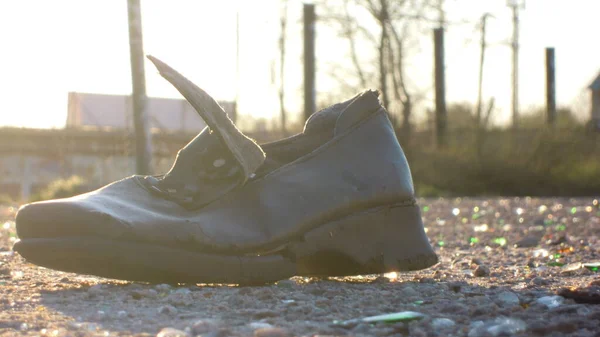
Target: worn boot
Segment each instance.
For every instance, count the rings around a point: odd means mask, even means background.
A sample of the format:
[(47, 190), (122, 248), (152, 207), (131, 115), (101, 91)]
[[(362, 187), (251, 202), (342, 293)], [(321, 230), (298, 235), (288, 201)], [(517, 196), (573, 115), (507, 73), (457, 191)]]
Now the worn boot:
[(293, 276), (339, 276), (417, 270), (437, 264), (437, 258), (425, 234), (408, 164), (386, 113), (374, 91), (366, 91), (345, 102), (337, 104), (316, 113), (308, 119), (302, 134), (260, 146), (240, 132), (222, 109), (210, 96), (167, 65), (155, 58), (150, 57), (163, 77), (172, 83), (200, 114), (208, 126), (179, 152), (171, 170), (163, 176), (131, 176), (89, 193), (70, 198), (32, 203), (22, 207), (17, 214), (16, 225), (20, 240), (13, 248), (31, 263), (54, 269), (126, 280), (173, 283), (258, 283), (275, 281)]

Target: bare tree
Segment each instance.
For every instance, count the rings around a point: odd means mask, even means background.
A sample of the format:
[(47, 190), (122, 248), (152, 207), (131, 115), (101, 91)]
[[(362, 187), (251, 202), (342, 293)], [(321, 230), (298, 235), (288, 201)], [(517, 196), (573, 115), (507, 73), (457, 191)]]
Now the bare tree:
[[(416, 40), (414, 35), (416, 30), (411, 30), (410, 27), (426, 21), (434, 21), (425, 16), (425, 11), (435, 7), (430, 4), (430, 0), (344, 0), (341, 9), (333, 9), (329, 7), (329, 19), (337, 22), (341, 29), (342, 36), (348, 40), (351, 60), (362, 89), (368, 85), (367, 74), (360, 61), (357, 51), (357, 41), (370, 43), (376, 51), (377, 72), (378, 86), (382, 94), (381, 98), (384, 105), (391, 111), (398, 109), (402, 109), (402, 135), (408, 135), (412, 129), (410, 123), (413, 105), (415, 101), (413, 93), (409, 88), (406, 73), (406, 66), (407, 48), (411, 39)], [(376, 34), (374, 29), (350, 14), (351, 10), (369, 15), (374, 21), (378, 29)], [(392, 121), (396, 124), (395, 114), (391, 114)]]

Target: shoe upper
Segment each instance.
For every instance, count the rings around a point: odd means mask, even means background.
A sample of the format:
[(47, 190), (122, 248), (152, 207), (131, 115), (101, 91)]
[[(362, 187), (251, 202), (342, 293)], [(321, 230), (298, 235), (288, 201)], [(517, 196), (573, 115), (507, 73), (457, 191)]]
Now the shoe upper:
[(308, 120), (302, 133), (273, 143), (258, 145), (240, 132), (213, 99), (182, 76), (160, 61), (152, 59), (163, 76), (175, 86), (207, 122), (207, 127), (179, 152), (172, 168), (167, 174), (159, 176), (132, 176), (108, 185), (95, 191), (70, 198), (38, 202), (22, 206), (15, 221), (20, 239), (73, 236), (86, 236), (175, 247), (184, 249), (230, 253), (259, 253), (295, 239), (300, 239), (306, 231), (325, 223), (378, 206), (414, 202), (414, 191), (409, 167), (386, 112), (374, 91), (366, 91), (345, 102), (337, 104), (316, 113)]

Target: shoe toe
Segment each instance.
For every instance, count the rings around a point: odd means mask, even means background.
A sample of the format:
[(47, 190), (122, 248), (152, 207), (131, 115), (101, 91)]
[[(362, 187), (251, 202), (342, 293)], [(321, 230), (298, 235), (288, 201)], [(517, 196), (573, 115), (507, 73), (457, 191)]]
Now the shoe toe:
[(107, 216), (71, 199), (62, 199), (58, 200), (46, 201), (28, 204), (20, 208), (15, 219), (16, 224), (17, 234), (20, 239), (35, 238), (49, 238), (73, 236), (95, 236), (97, 232), (97, 224), (107, 221)]

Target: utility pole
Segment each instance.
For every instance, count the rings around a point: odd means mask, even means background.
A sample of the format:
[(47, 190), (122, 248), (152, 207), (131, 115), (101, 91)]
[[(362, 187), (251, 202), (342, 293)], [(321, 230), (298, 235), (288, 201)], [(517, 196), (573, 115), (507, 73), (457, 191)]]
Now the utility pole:
[(555, 49), (550, 47), (546, 49), (546, 91), (547, 113), (547, 122), (550, 126), (554, 126), (556, 123), (557, 112), (556, 109), (556, 93), (555, 70)]
[(436, 135), (437, 147), (441, 148), (445, 146), (446, 139), (447, 117), (445, 91), (444, 47), (444, 31), (442, 27), (434, 29), (434, 33), (435, 79), (435, 93), (436, 115)]
[(478, 87), (478, 95), (476, 116), (477, 120), (477, 127), (479, 128), (481, 125), (482, 101), (482, 90), (483, 78), (484, 60), (485, 50), (487, 46), (486, 43), (486, 24), (487, 18), (492, 15), (486, 12), (481, 19), (481, 39), (480, 48), (481, 46), (480, 55), (479, 80)]
[(315, 69), (315, 8), (314, 4), (303, 4), (304, 46), (304, 116), (306, 121), (315, 111), (316, 107)]
[(142, 31), (140, 0), (127, 0), (129, 31), (130, 57), (132, 81), (132, 100), (136, 146), (136, 173), (142, 175), (146, 175), (151, 173), (150, 165), (152, 158), (152, 148), (151, 137), (146, 110), (146, 92), (145, 81), (144, 58)]
[(519, 39), (519, 10), (525, 8), (525, 0), (507, 0), (507, 5), (512, 8), (513, 14), (513, 36), (511, 45), (512, 49), (512, 125), (515, 130), (518, 126), (519, 105), (518, 94), (518, 71)]

